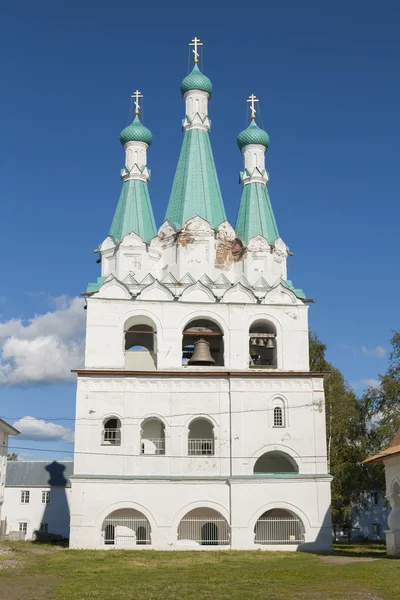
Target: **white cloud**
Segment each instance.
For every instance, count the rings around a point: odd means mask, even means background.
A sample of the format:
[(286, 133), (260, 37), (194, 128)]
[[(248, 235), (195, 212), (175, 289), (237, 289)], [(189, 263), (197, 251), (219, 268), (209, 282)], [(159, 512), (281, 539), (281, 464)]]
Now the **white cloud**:
[(70, 429), (57, 424), (39, 419), (29, 416), (25, 416), (14, 423), (13, 426), (22, 433), (17, 439), (22, 439), (40, 441), (50, 440), (53, 441), (58, 441), (62, 440), (70, 443), (74, 443), (74, 432)]
[(376, 379), (364, 379), (360, 382), (365, 386), (376, 388), (378, 388), (380, 384), (380, 381)]
[(31, 383), (52, 383), (58, 381), (65, 381), (74, 377), (70, 370), (83, 364), (85, 320), (85, 313), (82, 300), (78, 298), (70, 299), (61, 297), (54, 299), (55, 310), (42, 315), (36, 315), (26, 322), (21, 319), (12, 319), (0, 324), (0, 385), (21, 385)]
[(385, 358), (386, 354), (386, 349), (379, 345), (374, 348), (369, 349), (364, 344), (361, 348), (362, 353), (367, 356), (371, 356), (381, 358)]

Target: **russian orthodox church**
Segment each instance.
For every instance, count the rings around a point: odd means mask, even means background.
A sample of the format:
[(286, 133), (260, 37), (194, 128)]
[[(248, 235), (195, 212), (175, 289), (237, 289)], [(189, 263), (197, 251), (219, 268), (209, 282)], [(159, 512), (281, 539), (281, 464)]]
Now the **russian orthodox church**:
[(287, 278), (288, 247), (280, 236), (269, 197), (265, 157), (270, 137), (256, 124), (256, 97), (249, 97), (250, 124), (236, 139), (243, 158), (240, 207), (235, 227), (227, 221), (209, 136), (208, 105), (212, 95), (212, 81), (198, 69), (199, 40), (193, 39), (194, 69), (182, 80), (181, 91), (184, 103), (183, 142), (163, 224), (157, 231), (148, 188), (150, 176), (147, 160), (153, 134), (139, 119), (140, 92), (135, 93), (135, 119), (119, 134), (125, 153), (125, 163), (121, 172), (122, 190), (108, 235), (97, 249), (101, 263), (101, 276), (88, 286), (85, 366), (77, 371), (76, 436), (72, 495), (70, 543), (73, 548), (238, 549), (328, 549), (331, 543), (330, 486), (326, 455), (323, 375), (309, 371), (307, 297)]

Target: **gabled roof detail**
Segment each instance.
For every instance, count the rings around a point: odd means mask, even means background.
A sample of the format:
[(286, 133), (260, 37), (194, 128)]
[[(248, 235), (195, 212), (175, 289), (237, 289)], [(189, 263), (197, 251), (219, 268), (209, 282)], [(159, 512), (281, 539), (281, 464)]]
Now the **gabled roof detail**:
[(188, 284), (190, 285), (195, 283), (195, 281), (193, 277), (188, 273), (186, 273), (181, 279), (179, 283), (184, 284)]
[(106, 279), (99, 291), (97, 297), (101, 298), (114, 299), (131, 299), (131, 294), (129, 290), (125, 284), (118, 280), (115, 276), (111, 274)]
[(160, 301), (173, 301), (173, 295), (168, 288), (163, 285), (159, 281), (155, 280), (155, 281), (145, 288), (143, 289), (138, 298), (141, 300)]
[(148, 190), (147, 183), (139, 180), (127, 180), (123, 184), (121, 193), (109, 233), (114, 238), (116, 242), (120, 242), (128, 233), (134, 232), (140, 236), (145, 242), (149, 242), (156, 234), (156, 227)]
[(224, 303), (253, 303), (257, 303), (257, 299), (251, 290), (244, 286), (241, 282), (237, 282), (234, 286), (227, 290), (223, 296), (222, 301)]
[(181, 300), (186, 302), (205, 303), (215, 302), (215, 297), (211, 290), (204, 285), (199, 281), (194, 284), (186, 288), (183, 292), (180, 298)]
[(260, 235), (265, 238), (271, 245), (279, 236), (278, 230), (266, 185), (261, 183), (251, 183), (243, 186), (239, 211), (236, 226), (237, 235), (246, 242), (255, 236)]
[(198, 129), (191, 129), (185, 132), (183, 142), (165, 218), (181, 227), (191, 218), (199, 216), (209, 222), (212, 228), (217, 228), (222, 222), (226, 220), (226, 216), (216, 170), (209, 138), (208, 132)]

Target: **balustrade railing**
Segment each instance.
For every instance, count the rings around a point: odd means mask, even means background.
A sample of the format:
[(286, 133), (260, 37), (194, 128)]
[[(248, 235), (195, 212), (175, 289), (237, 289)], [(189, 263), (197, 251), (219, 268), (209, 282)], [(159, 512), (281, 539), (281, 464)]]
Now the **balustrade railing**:
[(119, 428), (115, 429), (107, 428), (102, 431), (102, 444), (109, 445), (120, 445), (121, 441), (121, 431)]
[(196, 518), (198, 517), (187, 517), (182, 519), (178, 528), (178, 540), (186, 540), (196, 542), (201, 545), (225, 545), (229, 544), (229, 526), (227, 522), (224, 518), (212, 517)]
[(165, 438), (142, 438), (141, 443), (141, 454), (148, 455), (165, 455)]
[(188, 455), (214, 455), (214, 439), (210, 438), (196, 439), (190, 439), (189, 437), (188, 444)]

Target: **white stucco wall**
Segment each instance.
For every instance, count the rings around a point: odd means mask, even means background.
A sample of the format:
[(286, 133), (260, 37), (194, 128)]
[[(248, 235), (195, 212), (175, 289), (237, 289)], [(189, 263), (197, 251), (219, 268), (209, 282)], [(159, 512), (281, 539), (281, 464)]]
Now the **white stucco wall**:
[[(48, 529), (49, 533), (57, 534), (69, 538), (71, 488), (49, 486), (37, 487), (30, 486), (18, 487), (6, 486), (5, 491), (2, 518), (6, 520), (6, 534), (19, 530), (19, 523), (27, 522), (27, 530), (26, 539), (32, 539), (34, 532), (40, 529), (41, 523), (48, 523)], [(21, 491), (29, 489), (30, 495), (28, 504), (21, 504)], [(42, 491), (50, 491), (50, 503), (46, 504), (42, 504)]]

